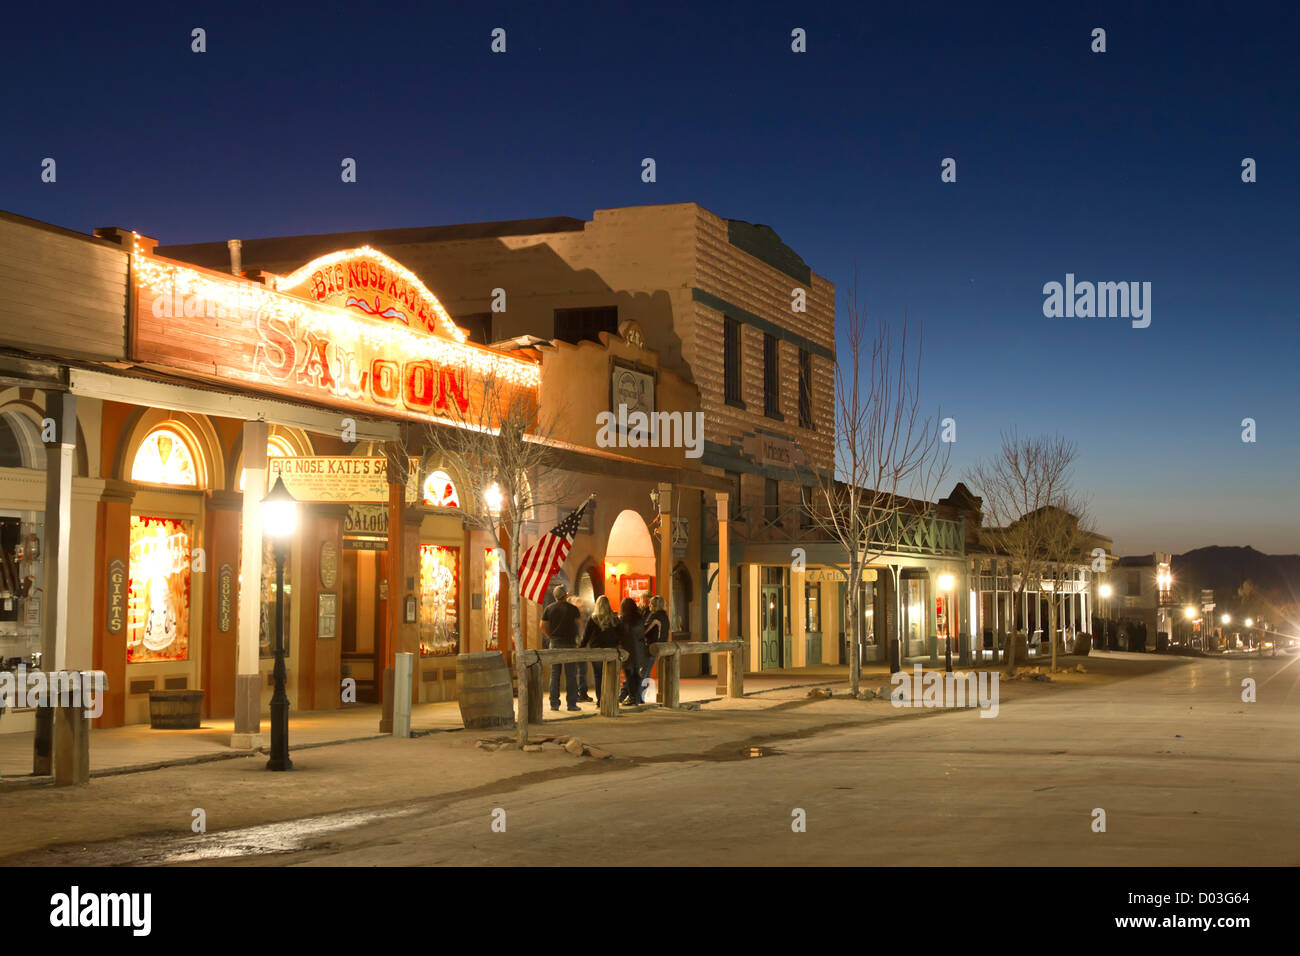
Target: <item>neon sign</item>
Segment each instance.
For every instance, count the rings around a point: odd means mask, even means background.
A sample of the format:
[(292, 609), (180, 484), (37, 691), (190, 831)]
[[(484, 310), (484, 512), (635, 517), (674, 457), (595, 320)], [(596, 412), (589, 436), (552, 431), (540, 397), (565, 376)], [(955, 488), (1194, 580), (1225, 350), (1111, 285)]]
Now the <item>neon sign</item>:
[[(490, 380), (501, 387), (535, 392), (541, 380), (539, 363), (469, 343), (438, 302), (413, 274), (381, 253), (365, 248), (330, 254), (267, 286), (146, 254), (137, 247), (131, 265), (136, 287), (132, 356), (137, 361), (184, 369), (221, 382), (235, 381), (317, 402), (369, 411), (387, 411), (427, 418), (478, 421)], [(154, 309), (151, 302), (201, 301), (212, 308)]]

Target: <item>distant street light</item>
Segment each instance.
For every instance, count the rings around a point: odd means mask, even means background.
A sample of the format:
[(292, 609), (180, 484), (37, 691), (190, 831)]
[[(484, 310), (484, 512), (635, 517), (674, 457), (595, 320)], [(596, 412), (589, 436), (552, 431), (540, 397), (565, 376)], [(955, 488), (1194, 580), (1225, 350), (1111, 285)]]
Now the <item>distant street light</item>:
[(1186, 619), (1190, 620), (1194, 618), (1196, 612), (1195, 608), (1191, 606), (1184, 607), (1184, 615)]
[(1221, 616), (1221, 624), (1226, 626), (1231, 623), (1231, 618), (1229, 614), (1226, 613)]

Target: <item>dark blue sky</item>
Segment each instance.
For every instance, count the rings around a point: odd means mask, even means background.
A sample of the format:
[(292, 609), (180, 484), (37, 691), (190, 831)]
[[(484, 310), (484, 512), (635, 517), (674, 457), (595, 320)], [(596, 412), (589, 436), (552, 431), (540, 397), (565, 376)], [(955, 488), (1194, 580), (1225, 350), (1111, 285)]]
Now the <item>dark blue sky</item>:
[[(999, 430), (1060, 431), (1080, 443), (1078, 483), (1122, 553), (1247, 543), (1269, 552), (1300, 552), (1300, 513), (1291, 500), (1300, 461), (1297, 315), (1300, 77), (1293, 48), (1300, 21), (1293, 4), (1162, 4), (904, 5), (700, 4), (452, 4), (196, 5), (106, 4), (93, 9), (25, 4), (8, 12), (0, 59), (5, 89), (0, 208), (83, 231), (106, 224), (134, 228), (167, 243), (557, 215), (589, 217), (594, 208), (694, 200), (721, 215), (769, 224), (843, 294), (856, 267), (868, 309), (924, 326), (924, 396), (958, 421), (953, 477), (995, 447)], [(1152, 325), (1139, 331), (1122, 319), (1045, 319), (1042, 286), (1070, 272), (1082, 280), (1152, 282)], [(341, 157), (358, 158), (358, 183), (340, 183)], [(506, 56), (487, 52), (495, 26), (509, 31)], [(207, 29), (208, 53), (190, 53), (190, 29)], [(790, 30), (807, 29), (808, 53), (790, 53)], [(657, 159), (658, 183), (639, 181), (643, 156)], [(957, 159), (958, 182), (940, 183), (941, 158)], [(58, 183), (40, 183), (40, 161), (57, 159)], [(1241, 159), (1258, 160), (1258, 183), (1241, 183)], [(1092, 28), (1107, 29), (1107, 53), (1090, 53)], [(1258, 443), (1240, 441), (1242, 418), (1258, 421)]]

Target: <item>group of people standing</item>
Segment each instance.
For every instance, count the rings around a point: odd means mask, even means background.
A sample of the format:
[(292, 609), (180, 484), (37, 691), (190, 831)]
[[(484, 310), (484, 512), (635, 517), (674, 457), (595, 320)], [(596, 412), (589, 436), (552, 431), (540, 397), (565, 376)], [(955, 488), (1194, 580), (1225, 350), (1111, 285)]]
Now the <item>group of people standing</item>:
[[(641, 602), (625, 597), (616, 616), (608, 598), (603, 595), (597, 598), (589, 618), (576, 598), (571, 598), (562, 584), (552, 590), (553, 601), (543, 610), (542, 629), (548, 648), (582, 647), (601, 648), (621, 648), (628, 653), (623, 669), (624, 678), (619, 702), (632, 706), (643, 704), (643, 683), (649, 678), (654, 661), (649, 649), (653, 643), (671, 641), (671, 630), (664, 600), (661, 596), (642, 597)], [(593, 702), (588, 692), (586, 663), (552, 664), (549, 693), (552, 711), (560, 708), (560, 674), (563, 669), (566, 688), (567, 710), (579, 711), (578, 702)], [(602, 686), (603, 663), (593, 663), (596, 694), (595, 703), (599, 704)]]

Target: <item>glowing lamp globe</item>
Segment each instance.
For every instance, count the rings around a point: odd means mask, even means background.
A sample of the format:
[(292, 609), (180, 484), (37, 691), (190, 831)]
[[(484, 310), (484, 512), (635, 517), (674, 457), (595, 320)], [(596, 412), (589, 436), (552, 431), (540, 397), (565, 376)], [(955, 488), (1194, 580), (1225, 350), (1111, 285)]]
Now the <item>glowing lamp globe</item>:
[(297, 518), (297, 501), (289, 492), (283, 481), (283, 476), (278, 476), (274, 485), (262, 502), (264, 530), (268, 536), (278, 539), (286, 538), (292, 535), (296, 528)]
[(941, 591), (948, 591), (952, 590), (954, 583), (954, 579), (952, 575), (948, 574), (941, 574), (938, 579), (938, 586)]

